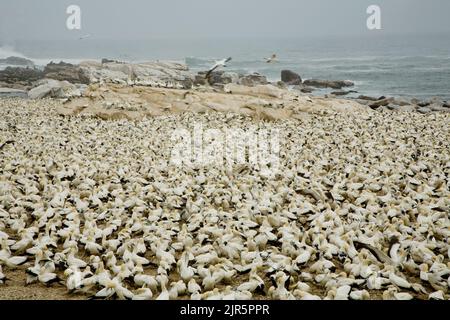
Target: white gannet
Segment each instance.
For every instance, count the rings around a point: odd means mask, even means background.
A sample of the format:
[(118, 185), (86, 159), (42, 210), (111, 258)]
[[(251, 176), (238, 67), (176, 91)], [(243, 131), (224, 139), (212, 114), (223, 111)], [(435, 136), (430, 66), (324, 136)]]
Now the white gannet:
[(267, 63), (272, 63), (277, 61), (277, 55), (275, 54), (271, 54), (273, 55), (269, 58), (264, 58)]
[(214, 66), (206, 73), (206, 79), (209, 79), (210, 76), (213, 71), (220, 67), (227, 67), (226, 63), (232, 60), (232, 58), (231, 57), (217, 61), (216, 62)]

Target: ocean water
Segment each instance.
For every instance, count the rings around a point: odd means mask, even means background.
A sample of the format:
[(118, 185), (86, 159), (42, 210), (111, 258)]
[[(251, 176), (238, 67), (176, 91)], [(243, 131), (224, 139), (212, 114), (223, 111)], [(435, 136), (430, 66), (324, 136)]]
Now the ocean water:
[[(281, 69), (289, 69), (299, 73), (303, 79), (315, 78), (337, 80), (350, 80), (355, 82), (358, 94), (415, 97), (423, 99), (435, 97), (450, 101), (450, 35), (429, 35), (383, 36), (370, 34), (366, 36), (354, 37), (288, 38), (268, 39), (263, 38), (247, 39), (158, 39), (136, 40), (98, 39), (94, 37), (82, 40), (64, 41), (17, 41), (13, 43), (0, 43), (0, 58), (12, 55), (18, 55), (32, 59), (38, 65), (44, 65), (51, 61), (63, 61), (76, 63), (82, 60), (108, 58), (136, 62), (150, 60), (173, 60), (187, 63), (192, 70), (197, 71), (208, 69), (216, 60), (231, 56), (233, 59), (227, 69), (231, 71), (244, 72), (258, 72), (266, 76), (272, 81), (279, 81)], [(267, 64), (263, 58), (268, 57), (275, 52), (279, 58), (277, 63)]]

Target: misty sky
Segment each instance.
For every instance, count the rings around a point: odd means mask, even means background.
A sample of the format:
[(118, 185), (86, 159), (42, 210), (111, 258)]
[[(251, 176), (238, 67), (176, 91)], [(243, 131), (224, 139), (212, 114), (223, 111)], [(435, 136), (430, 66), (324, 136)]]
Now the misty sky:
[[(366, 8), (371, 4), (378, 4), (382, 10), (382, 30), (377, 32), (388, 34), (437, 33), (450, 33), (450, 1), (444, 0), (252, 0), (112, 0), (0, 0), (0, 41), (55, 39), (71, 39), (76, 34), (91, 34), (97, 38), (123, 39), (213, 37), (288, 37), (348, 35), (358, 35), (368, 32), (366, 25)], [(71, 31), (66, 28), (66, 7), (71, 4), (78, 4), (82, 10), (82, 31)]]

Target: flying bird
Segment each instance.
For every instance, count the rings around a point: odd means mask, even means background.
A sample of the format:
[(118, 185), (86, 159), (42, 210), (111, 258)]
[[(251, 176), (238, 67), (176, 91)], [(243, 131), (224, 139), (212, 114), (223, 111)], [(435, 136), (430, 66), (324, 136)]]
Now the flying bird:
[(79, 36), (79, 40), (83, 40), (91, 37), (91, 34), (88, 34), (84, 35), (80, 37)]
[(278, 55), (274, 54), (269, 58), (265, 58), (266, 62), (269, 63), (276, 62), (277, 56)]
[(213, 71), (220, 67), (227, 67), (226, 63), (232, 60), (232, 59), (230, 56), (229, 58), (217, 61), (216, 62), (214, 66), (207, 72), (206, 77), (208, 80), (209, 78), (209, 77)]

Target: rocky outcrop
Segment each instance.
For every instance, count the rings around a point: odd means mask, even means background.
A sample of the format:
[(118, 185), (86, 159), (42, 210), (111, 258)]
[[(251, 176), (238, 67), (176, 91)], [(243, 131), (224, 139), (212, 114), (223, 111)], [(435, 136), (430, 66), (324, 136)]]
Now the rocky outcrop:
[(354, 90), (350, 90), (348, 91), (343, 90), (341, 91), (335, 91), (331, 92), (332, 95), (337, 96), (345, 96), (353, 93), (357, 93), (358, 92)]
[(44, 75), (42, 71), (38, 69), (32, 68), (8, 67), (4, 70), (0, 71), (0, 81), (1, 85), (7, 87), (11, 87), (19, 89), (27, 89), (32, 87), (33, 82), (43, 78)]
[(370, 108), (375, 109), (376, 109), (382, 106), (387, 106), (395, 100), (392, 98), (383, 98), (385, 99), (381, 99), (370, 104), (369, 105)]
[(77, 86), (66, 81), (60, 81), (52, 79), (43, 79), (38, 82), (36, 87), (32, 89), (28, 92), (28, 97), (31, 99), (53, 98), (68, 99), (75, 97), (81, 97), (84, 90), (86, 90), (87, 86), (82, 84)]
[(90, 82), (88, 75), (84, 71), (83, 69), (78, 66), (68, 63), (63, 62), (55, 63), (51, 62), (46, 66), (44, 70), (44, 74), (45, 78), (57, 80), (62, 81), (67, 81), (71, 83), (78, 84), (89, 84)]
[(207, 80), (206, 77), (207, 71), (203, 71), (198, 73), (195, 77), (194, 81), (194, 85), (199, 86), (203, 86), (208, 85), (218, 87), (223, 89), (225, 85), (230, 84), (237, 84), (245, 86), (252, 87), (259, 85), (265, 85), (269, 83), (266, 77), (258, 73), (249, 74), (245, 75), (234, 72), (220, 71), (213, 71), (209, 76)]
[(27, 96), (27, 92), (24, 90), (15, 89), (9, 88), (0, 88), (0, 97), (17, 97), (26, 98)]
[(194, 85), (206, 85), (208, 84), (213, 86), (216, 85), (225, 85), (231, 83), (238, 83), (239, 80), (241, 76), (237, 73), (233, 72), (219, 71), (214, 71), (210, 74), (208, 79), (206, 79), (206, 76), (207, 72), (205, 71), (201, 71), (203, 72), (200, 72), (195, 76)]
[(252, 73), (254, 74), (245, 75), (240, 77), (238, 83), (239, 84), (246, 86), (253, 87), (257, 85), (264, 85), (268, 84), (268, 81), (266, 77), (258, 73)]
[(350, 81), (346, 80), (326, 80), (312, 79), (308, 79), (310, 80), (306, 80), (302, 83), (308, 86), (319, 88), (324, 88), (341, 89), (345, 87), (350, 87), (354, 86), (354, 83)]
[(356, 98), (360, 100), (372, 101), (376, 101), (381, 100), (386, 98), (387, 97), (383, 96), (376, 98), (378, 97), (374, 97), (363, 95), (361, 95)]
[(4, 59), (0, 59), (0, 64), (14, 66), (33, 67), (34, 65), (33, 61), (30, 60), (25, 58), (19, 57), (11, 56)]
[(186, 65), (174, 62), (151, 62), (132, 64), (128, 63), (110, 62), (106, 63), (90, 62), (83, 62), (79, 65), (89, 79), (90, 83), (110, 83), (134, 85), (141, 85), (155, 87), (186, 89), (191, 88), (194, 81), (194, 77)]
[(302, 82), (301, 76), (298, 74), (290, 70), (282, 70), (281, 73), (281, 81), (289, 85), (300, 85)]
[(258, 85), (251, 87), (231, 83), (224, 86), (225, 92), (218, 92), (209, 88), (195, 88), (188, 90), (170, 90), (163, 88), (136, 86), (132, 87), (112, 84), (96, 85), (90, 85), (82, 97), (73, 99), (62, 105), (59, 111), (61, 115), (89, 115), (105, 119), (119, 119), (124, 118), (136, 120), (151, 116), (168, 115), (183, 112), (220, 112), (244, 114), (260, 119), (270, 120), (309, 117), (308, 113), (327, 112), (354, 112), (362, 108), (367, 109), (353, 101), (338, 99), (327, 99), (303, 96), (292, 90), (283, 90), (271, 85)]

